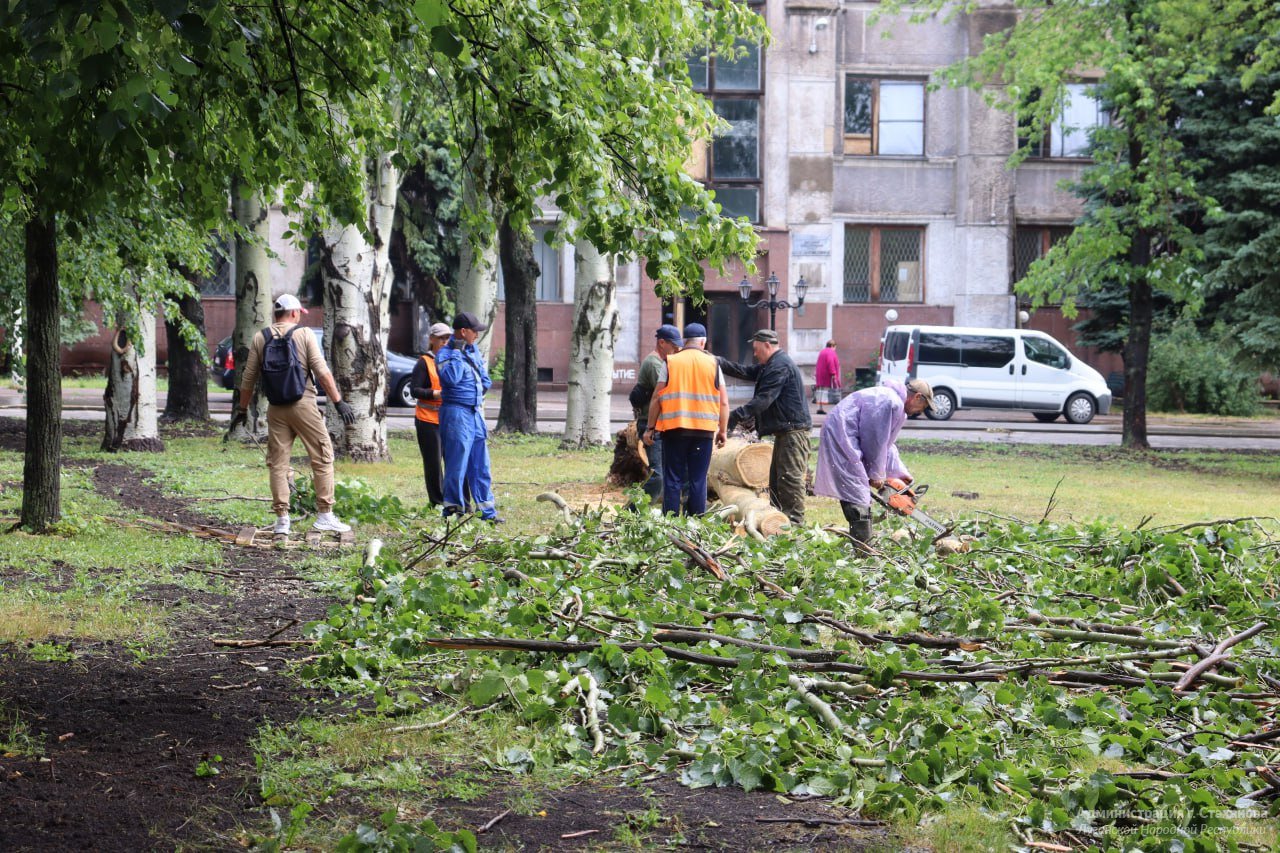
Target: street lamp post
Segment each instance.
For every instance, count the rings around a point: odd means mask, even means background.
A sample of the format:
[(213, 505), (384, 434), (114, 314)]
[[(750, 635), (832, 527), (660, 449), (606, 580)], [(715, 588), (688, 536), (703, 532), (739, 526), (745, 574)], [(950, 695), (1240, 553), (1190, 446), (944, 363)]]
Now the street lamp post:
[(771, 273), (765, 283), (768, 294), (768, 300), (762, 298), (753, 303), (749, 301), (752, 287), (751, 283), (745, 275), (738, 286), (744, 306), (751, 310), (766, 305), (770, 313), (769, 324), (770, 330), (776, 330), (776, 313), (779, 308), (788, 309), (799, 308), (803, 306), (808, 285), (802, 274), (795, 286), (797, 301), (793, 304), (785, 300), (776, 299), (779, 286), (779, 281), (775, 273)]

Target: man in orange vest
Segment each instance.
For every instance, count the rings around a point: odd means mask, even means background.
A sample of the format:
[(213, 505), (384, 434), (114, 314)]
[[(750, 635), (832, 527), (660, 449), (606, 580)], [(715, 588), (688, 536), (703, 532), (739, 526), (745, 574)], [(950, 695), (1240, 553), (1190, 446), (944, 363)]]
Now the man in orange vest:
[(435, 358), (436, 354), (448, 341), (453, 332), (448, 324), (437, 322), (429, 328), (429, 351), (421, 357), (415, 367), (410, 380), (411, 392), (418, 402), (415, 411), (415, 424), (419, 449), (423, 459), (424, 477), (430, 505), (434, 507), (443, 504), (442, 471), (442, 452), (439, 428), (442, 388)]
[(726, 443), (729, 411), (727, 390), (716, 358), (705, 351), (707, 331), (702, 324), (692, 323), (684, 328), (684, 350), (668, 355), (660, 371), (650, 406), (645, 444), (652, 445), (657, 432), (661, 433), (663, 448), (663, 511), (669, 514), (680, 514), (682, 492), (688, 492), (683, 509), (685, 514), (696, 515), (706, 511), (707, 478), (713, 447), (721, 447)]

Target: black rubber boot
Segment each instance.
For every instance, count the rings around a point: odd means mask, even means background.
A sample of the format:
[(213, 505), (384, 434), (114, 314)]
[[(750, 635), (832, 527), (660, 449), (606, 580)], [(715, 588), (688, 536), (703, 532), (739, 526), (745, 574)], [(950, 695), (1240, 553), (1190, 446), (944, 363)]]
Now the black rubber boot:
[(855, 505), (841, 500), (841, 506), (844, 516), (850, 525), (850, 535), (854, 540), (867, 545), (872, 538), (872, 530), (871, 507)]

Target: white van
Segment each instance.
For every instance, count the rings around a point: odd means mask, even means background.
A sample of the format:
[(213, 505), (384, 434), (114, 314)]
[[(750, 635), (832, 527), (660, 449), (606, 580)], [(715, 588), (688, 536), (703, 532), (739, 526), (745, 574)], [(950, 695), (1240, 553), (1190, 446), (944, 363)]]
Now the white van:
[(931, 419), (946, 420), (960, 408), (992, 408), (1030, 411), (1038, 421), (1053, 422), (1061, 413), (1073, 424), (1088, 424), (1096, 413), (1108, 414), (1113, 399), (1102, 375), (1070, 354), (1062, 345), (1048, 335), (1032, 330), (908, 325), (895, 325), (887, 328), (881, 346), (879, 378), (891, 377), (901, 381), (919, 377), (927, 381), (934, 390), (936, 412), (926, 412)]

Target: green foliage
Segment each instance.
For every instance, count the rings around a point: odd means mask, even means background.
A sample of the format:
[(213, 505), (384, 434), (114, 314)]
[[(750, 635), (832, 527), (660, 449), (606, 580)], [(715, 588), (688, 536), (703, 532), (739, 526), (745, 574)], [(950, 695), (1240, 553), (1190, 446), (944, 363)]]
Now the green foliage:
[[(1266, 112), (1272, 92), (1280, 91), (1280, 70), (1255, 76), (1247, 87), (1243, 84), (1241, 71), (1232, 66), (1180, 96), (1178, 135), (1185, 145), (1188, 158), (1197, 166), (1199, 187), (1216, 202), (1196, 212), (1191, 226), (1198, 232), (1205, 256), (1201, 267), (1206, 278), (1207, 298), (1206, 314), (1229, 324), (1242, 359), (1264, 370), (1280, 366), (1280, 267), (1274, 261), (1280, 254), (1280, 163), (1274, 153), (1280, 149), (1280, 124)], [(1259, 37), (1251, 33), (1240, 38), (1234, 54), (1242, 69), (1259, 48)]]
[(210, 778), (219, 775), (221, 771), (220, 765), (223, 760), (222, 756), (218, 755), (204, 757), (197, 765), (194, 772), (195, 776), (199, 778)]
[(1241, 358), (1223, 329), (1216, 329), (1210, 334), (1201, 334), (1190, 321), (1183, 320), (1153, 340), (1147, 387), (1148, 406), (1154, 410), (1241, 416), (1255, 415), (1259, 407), (1259, 395), (1256, 370), (1248, 366), (1249, 360)]
[[(958, 528), (982, 536), (975, 552), (938, 559), (926, 543), (890, 549), (883, 558), (856, 558), (843, 539), (816, 528), (745, 547), (718, 521), (673, 522), (646, 516), (612, 520), (589, 514), (549, 536), (498, 541), (470, 525), (445, 536), (424, 531), (418, 556), (404, 562), (386, 557), (350, 586), (355, 604), (334, 606), (326, 620), (311, 626), (319, 657), (307, 671), (345, 689), (389, 692), (400, 678), (421, 688), (424, 681), (464, 702), (516, 714), (538, 737), (486, 757), (513, 774), (552, 764), (590, 774), (617, 767), (627, 776), (659, 769), (678, 773), (685, 784), (832, 796), (867, 813), (915, 820), (961, 799), (998, 815), (1022, 834), (1072, 831), (1109, 850), (1131, 840), (1115, 817), (1142, 812), (1156, 820), (1143, 838), (1206, 850), (1231, 821), (1224, 808), (1265, 809), (1251, 798), (1267, 785), (1249, 769), (1268, 757), (1239, 738), (1270, 725), (1247, 695), (1213, 683), (1181, 696), (1170, 689), (1179, 672), (1145, 643), (1211, 643), (1260, 619), (1275, 625), (1269, 592), (1277, 581), (1271, 534), (1248, 523), (1142, 530), (992, 520)], [(1277, 639), (1272, 630), (1232, 650), (1242, 685), (1276, 677)], [(1056, 637), (1041, 630), (1042, 619), (1142, 631), (1137, 650), (1098, 638)], [(720, 553), (729, 579), (719, 583), (669, 544), (673, 532)], [(1106, 690), (1076, 686), (1065, 669), (1135, 676)], [(503, 643), (530, 639), (582, 644), (555, 654), (501, 649)], [(604, 747), (597, 753), (582, 710), (594, 681)], [(499, 648), (441, 655), (450, 638), (481, 638)], [(914, 635), (970, 639), (945, 649), (932, 649)], [(795, 677), (831, 711), (824, 716), (795, 689)], [(1178, 775), (1156, 781), (1143, 775), (1152, 766)], [(908, 673), (950, 673), (956, 681), (921, 679)], [(671, 630), (701, 632), (702, 640), (674, 639)], [(839, 665), (840, 671), (812, 672), (813, 662)], [(899, 638), (864, 639), (874, 631)]]
[[(414, 515), (397, 496), (376, 493), (364, 480), (357, 479), (335, 481), (335, 502), (333, 511), (342, 518), (365, 524), (394, 524)], [(295, 515), (312, 514), (317, 511), (314, 484), (310, 478), (297, 480), (290, 496), (290, 512)]]
[[(603, 252), (645, 257), (647, 274), (667, 290), (699, 289), (705, 260), (720, 268), (734, 256), (753, 264), (757, 235), (746, 220), (724, 220), (712, 195), (683, 169), (692, 147), (724, 128), (707, 99), (692, 89), (686, 57), (709, 48), (731, 54), (738, 40), (767, 40), (763, 19), (747, 5), (733, 0), (634, 0), (564, 4), (538, 4), (508, 0), (466, 0), (451, 6), (456, 15), (447, 38), (437, 38), (437, 102), (449, 105), (459, 162), (473, 163), (476, 145), (487, 146), (480, 159), (493, 166), (493, 174), (475, 178), (505, 210), (514, 228), (523, 232), (541, 213), (539, 199), (550, 199), (563, 215), (559, 239), (588, 241)], [(473, 233), (491, 233), (496, 225), (472, 207), (468, 227)]]
[(354, 832), (342, 838), (335, 849), (341, 853), (419, 853), (423, 851), (448, 851), (452, 853), (474, 853), (478, 849), (475, 835), (466, 829), (453, 832), (441, 831), (433, 821), (429, 819), (417, 824), (402, 823), (397, 820), (395, 811), (391, 810), (381, 816), (381, 828), (362, 823)]

